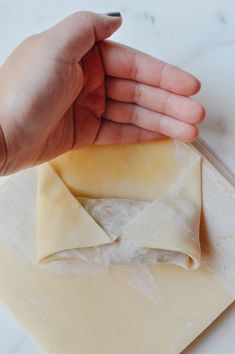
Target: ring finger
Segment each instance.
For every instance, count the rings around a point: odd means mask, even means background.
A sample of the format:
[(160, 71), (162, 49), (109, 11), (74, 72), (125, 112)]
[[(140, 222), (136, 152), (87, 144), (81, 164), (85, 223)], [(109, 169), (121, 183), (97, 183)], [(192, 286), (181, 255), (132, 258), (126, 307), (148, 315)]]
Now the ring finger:
[(103, 115), (105, 119), (110, 120), (114, 122), (125, 123), (135, 125), (139, 127), (158, 133), (177, 139), (183, 140), (188, 142), (195, 140), (198, 134), (198, 128), (195, 126), (178, 120), (171, 117), (158, 112), (153, 111), (131, 103), (124, 103), (113, 100), (108, 99), (106, 102), (106, 107), (105, 111)]

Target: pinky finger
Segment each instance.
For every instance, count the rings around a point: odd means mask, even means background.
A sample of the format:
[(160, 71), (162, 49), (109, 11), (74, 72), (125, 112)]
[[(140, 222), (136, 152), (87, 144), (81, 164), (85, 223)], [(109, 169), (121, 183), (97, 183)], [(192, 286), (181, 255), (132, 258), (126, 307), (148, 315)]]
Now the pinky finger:
[(162, 139), (166, 137), (160, 133), (156, 133), (130, 124), (126, 124), (107, 121), (108, 120), (103, 120), (102, 124), (101, 124), (99, 132), (96, 137), (95, 144), (99, 145), (112, 144), (121, 144), (139, 142), (147, 142)]

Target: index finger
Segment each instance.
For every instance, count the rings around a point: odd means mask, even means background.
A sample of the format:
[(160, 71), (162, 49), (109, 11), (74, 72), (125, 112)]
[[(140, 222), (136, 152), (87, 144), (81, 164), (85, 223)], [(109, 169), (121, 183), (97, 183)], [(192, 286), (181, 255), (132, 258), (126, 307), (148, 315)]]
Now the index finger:
[(109, 76), (133, 80), (161, 88), (174, 93), (186, 96), (191, 96), (198, 92), (200, 88), (200, 81), (192, 75), (176, 67), (137, 50), (111, 41), (104, 41), (100, 43), (100, 47), (104, 68), (107, 75)]

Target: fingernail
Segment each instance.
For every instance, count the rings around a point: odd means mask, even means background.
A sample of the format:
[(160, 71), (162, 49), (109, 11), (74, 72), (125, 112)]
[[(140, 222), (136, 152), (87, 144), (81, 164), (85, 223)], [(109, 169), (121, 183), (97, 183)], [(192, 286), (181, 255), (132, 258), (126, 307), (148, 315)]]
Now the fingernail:
[(105, 15), (107, 15), (113, 17), (121, 17), (121, 13), (119, 12), (110, 12)]

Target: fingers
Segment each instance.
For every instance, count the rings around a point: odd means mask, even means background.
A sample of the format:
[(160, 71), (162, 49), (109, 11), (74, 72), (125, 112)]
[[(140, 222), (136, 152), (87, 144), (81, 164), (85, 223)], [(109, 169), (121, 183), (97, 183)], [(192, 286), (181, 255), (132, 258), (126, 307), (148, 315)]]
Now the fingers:
[(121, 144), (139, 142), (146, 142), (160, 139), (165, 138), (161, 134), (152, 132), (132, 125), (126, 124), (117, 123), (103, 120), (98, 134), (94, 143), (98, 145), (113, 144)]
[(156, 87), (150, 86), (129, 80), (117, 79), (108, 77), (106, 80), (106, 92), (108, 97), (114, 100), (118, 101), (134, 103), (146, 108), (175, 118), (191, 124), (198, 124), (203, 120), (205, 113), (204, 108), (198, 103), (187, 97), (174, 94)]
[(78, 12), (66, 18), (44, 33), (48, 41), (53, 47), (57, 47), (60, 54), (63, 50), (64, 60), (78, 61), (79, 62), (84, 55), (91, 49), (96, 41), (104, 40), (110, 36), (120, 27), (122, 20), (121, 16), (111, 16), (83, 11), (85, 12)]
[(200, 82), (192, 75), (169, 64), (163, 62), (146, 54), (120, 44), (109, 41), (102, 41), (100, 46), (104, 67), (107, 75), (119, 78), (129, 79), (164, 89), (165, 90), (181, 95), (190, 96), (198, 92), (200, 88)]
[(155, 133), (159, 133), (163, 135), (188, 142), (195, 140), (198, 135), (198, 128), (195, 126), (175, 119), (166, 115), (146, 109), (140, 106), (134, 104), (128, 103), (123, 103), (111, 100), (107, 100), (106, 107), (103, 117), (114, 122), (125, 123), (129, 124), (134, 125), (140, 128), (146, 129)]

